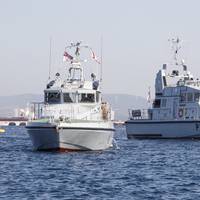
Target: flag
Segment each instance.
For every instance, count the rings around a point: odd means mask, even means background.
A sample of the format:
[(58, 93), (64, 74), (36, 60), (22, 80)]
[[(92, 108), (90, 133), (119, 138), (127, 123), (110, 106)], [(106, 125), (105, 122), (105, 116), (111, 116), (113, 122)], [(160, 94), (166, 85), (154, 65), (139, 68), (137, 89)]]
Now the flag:
[(69, 60), (73, 60), (73, 56), (72, 56), (65, 51), (63, 55), (63, 62), (65, 62)]
[(94, 52), (91, 50), (91, 55), (92, 59), (93, 59), (99, 64), (101, 64)]

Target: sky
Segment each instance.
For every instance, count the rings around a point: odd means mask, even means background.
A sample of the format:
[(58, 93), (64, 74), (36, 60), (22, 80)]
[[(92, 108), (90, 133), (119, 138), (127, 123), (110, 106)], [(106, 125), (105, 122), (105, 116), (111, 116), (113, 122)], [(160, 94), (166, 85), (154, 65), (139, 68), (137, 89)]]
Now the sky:
[[(52, 40), (51, 75), (53, 76), (59, 70), (63, 68), (62, 57), (65, 46), (72, 41), (82, 41), (92, 46), (95, 52), (100, 56), (101, 38), (103, 38), (103, 93), (118, 93), (129, 94), (146, 97), (148, 91), (148, 87), (154, 88), (155, 73), (159, 70), (163, 63), (170, 63), (172, 59), (172, 53), (170, 44), (167, 39), (179, 36), (183, 42), (182, 43), (181, 56), (185, 61), (189, 69), (196, 77), (200, 77), (200, 28), (199, 24), (200, 14), (199, 10), (200, 6), (199, 0), (132, 0), (103, 0), (99, 1), (95, 0), (42, 0), (0, 0), (0, 65), (1, 73), (0, 84), (1, 92), (0, 96), (30, 93), (38, 94), (42, 93), (47, 82), (49, 70), (49, 41), (51, 36)], [(87, 68), (92, 70), (93, 65)], [(94, 68), (98, 67), (94, 62)]]

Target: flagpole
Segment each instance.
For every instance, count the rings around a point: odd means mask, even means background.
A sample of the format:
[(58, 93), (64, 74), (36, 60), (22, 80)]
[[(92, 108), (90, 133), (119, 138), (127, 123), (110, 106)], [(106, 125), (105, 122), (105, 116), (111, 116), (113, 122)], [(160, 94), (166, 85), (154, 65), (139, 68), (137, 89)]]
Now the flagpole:
[(50, 81), (51, 77), (51, 61), (52, 47), (52, 37), (50, 37), (49, 42), (49, 46), (50, 44), (49, 49), (50, 47), (49, 52), (49, 76), (48, 78)]

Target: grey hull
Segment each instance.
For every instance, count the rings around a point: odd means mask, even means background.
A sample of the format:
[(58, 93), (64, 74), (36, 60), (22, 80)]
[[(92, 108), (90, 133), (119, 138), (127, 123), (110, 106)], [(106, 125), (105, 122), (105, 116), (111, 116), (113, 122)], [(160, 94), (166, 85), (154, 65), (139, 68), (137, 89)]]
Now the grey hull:
[(34, 150), (52, 150), (56, 149), (77, 150), (103, 150), (108, 148), (112, 146), (114, 130), (112, 129), (101, 129), (95, 128), (97, 129), (84, 128), (80, 129), (74, 128), (73, 127), (64, 129), (65, 128), (59, 129), (55, 127), (27, 127), (27, 131), (31, 139), (33, 146)]
[(179, 120), (167, 121), (163, 121), (143, 120), (129, 120), (125, 123), (127, 135), (128, 139), (133, 138), (149, 138), (153, 139), (158, 138), (175, 139), (188, 138), (200, 138), (200, 121), (198, 120), (193, 120), (189, 121), (183, 120), (177, 121)]

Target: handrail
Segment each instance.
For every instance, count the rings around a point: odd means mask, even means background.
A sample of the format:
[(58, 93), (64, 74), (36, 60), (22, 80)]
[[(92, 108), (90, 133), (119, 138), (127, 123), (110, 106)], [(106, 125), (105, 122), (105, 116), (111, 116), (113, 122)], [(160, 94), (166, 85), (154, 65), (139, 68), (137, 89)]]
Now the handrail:
[[(175, 114), (172, 114), (167, 117), (163, 117), (162, 115), (157, 115), (157, 112), (153, 114), (153, 110), (151, 109), (139, 109), (141, 110), (128, 109), (129, 117), (130, 120), (146, 119), (163, 120), (200, 120), (200, 110), (198, 108), (194, 107), (190, 107), (194, 112), (195, 114), (191, 116), (192, 115), (187, 115), (186, 110), (188, 109), (186, 108), (179, 108)], [(171, 110), (168, 108), (161, 108), (160, 107), (159, 112), (160, 110), (162, 114), (162, 111)], [(181, 109), (182, 111), (183, 109), (182, 114), (179, 114)], [(138, 114), (140, 111), (140, 115)], [(165, 113), (164, 111), (163, 113)]]

